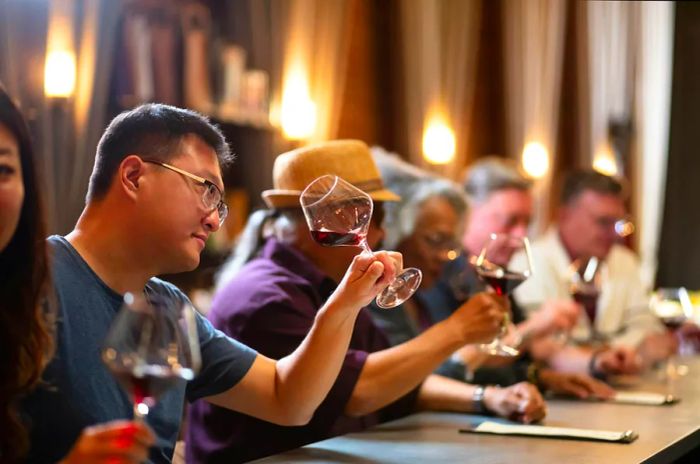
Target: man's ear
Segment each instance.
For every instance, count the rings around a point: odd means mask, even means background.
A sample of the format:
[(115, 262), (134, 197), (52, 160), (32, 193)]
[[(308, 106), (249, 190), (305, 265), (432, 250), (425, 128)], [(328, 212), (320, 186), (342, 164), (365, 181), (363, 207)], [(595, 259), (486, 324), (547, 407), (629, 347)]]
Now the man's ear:
[(121, 187), (126, 194), (134, 199), (138, 195), (140, 184), (143, 175), (145, 171), (145, 163), (137, 155), (129, 155), (120, 163), (118, 173)]

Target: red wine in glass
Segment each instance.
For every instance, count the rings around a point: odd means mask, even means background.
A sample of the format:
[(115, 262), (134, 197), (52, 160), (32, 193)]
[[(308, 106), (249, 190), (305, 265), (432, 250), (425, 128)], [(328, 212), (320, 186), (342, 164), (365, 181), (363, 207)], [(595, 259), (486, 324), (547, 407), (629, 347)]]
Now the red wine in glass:
[(124, 390), (133, 400), (134, 417), (138, 420), (144, 420), (161, 395), (180, 381), (191, 381), (200, 364), (199, 342), (196, 324), (195, 310), (186, 302), (155, 294), (149, 295), (145, 292), (137, 294), (125, 293), (123, 306), (114, 319), (106, 336), (102, 352), (102, 360)]
[(359, 232), (337, 232), (326, 230), (311, 230), (311, 234), (315, 241), (324, 246), (359, 246), (367, 235)]
[(194, 376), (191, 369), (182, 368), (177, 370), (167, 366), (159, 365), (141, 365), (133, 368), (121, 367), (110, 367), (110, 370), (122, 387), (132, 398), (134, 403), (137, 405), (145, 404), (149, 409), (156, 405), (158, 399), (168, 390), (179, 382), (191, 380)]
[[(314, 180), (305, 188), (300, 197), (300, 203), (312, 236), (316, 242), (324, 246), (353, 246), (362, 248), (362, 252), (368, 254), (372, 253), (367, 240), (367, 236), (374, 207), (372, 198), (365, 192), (337, 176), (325, 175)], [(402, 271), (376, 298), (377, 305), (382, 308), (392, 308), (407, 300), (419, 287), (422, 275), (418, 269), (409, 268)]]
[[(508, 296), (512, 292), (530, 276), (532, 271), (532, 261), (528, 238), (505, 234), (491, 234), (479, 255), (470, 260), (479, 278), (489, 286), (498, 296)], [(519, 352), (518, 347), (520, 341), (519, 337), (508, 343), (504, 342), (504, 337), (509, 339), (513, 335), (518, 336), (514, 330), (514, 326), (510, 320), (510, 316), (507, 312), (503, 322), (501, 334), (488, 344), (479, 345), (481, 350), (492, 355), (505, 356), (517, 356)], [(523, 255), (523, 260), (513, 260), (513, 255), (521, 251)]]
[(595, 321), (597, 310), (597, 303), (599, 296), (599, 291), (590, 291), (586, 292), (578, 290), (573, 290), (571, 295), (575, 302), (579, 304), (583, 307), (591, 322), (593, 324)]
[(686, 319), (685, 317), (664, 317), (660, 318), (662, 323), (664, 324), (666, 328), (672, 331), (676, 331), (678, 329), (682, 326)]
[(486, 269), (482, 267), (477, 267), (476, 270), (478, 276), (494, 290), (497, 295), (502, 296), (509, 295), (522, 283), (529, 277), (524, 273), (512, 272), (500, 268), (496, 269)]
[(597, 303), (599, 298), (602, 285), (602, 269), (601, 262), (596, 256), (585, 258), (577, 258), (569, 265), (569, 292), (573, 300), (581, 306), (587, 314), (590, 323), (593, 339), (598, 336), (595, 330), (595, 322), (597, 314)]

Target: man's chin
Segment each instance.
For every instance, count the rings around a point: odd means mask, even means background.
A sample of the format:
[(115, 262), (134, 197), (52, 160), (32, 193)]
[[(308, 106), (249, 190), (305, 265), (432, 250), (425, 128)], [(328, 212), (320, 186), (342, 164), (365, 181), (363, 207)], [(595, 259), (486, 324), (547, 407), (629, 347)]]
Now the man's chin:
[(199, 253), (195, 255), (191, 255), (177, 262), (173, 262), (166, 273), (167, 274), (176, 274), (185, 272), (189, 272), (195, 270), (199, 266), (200, 262), (200, 258)]

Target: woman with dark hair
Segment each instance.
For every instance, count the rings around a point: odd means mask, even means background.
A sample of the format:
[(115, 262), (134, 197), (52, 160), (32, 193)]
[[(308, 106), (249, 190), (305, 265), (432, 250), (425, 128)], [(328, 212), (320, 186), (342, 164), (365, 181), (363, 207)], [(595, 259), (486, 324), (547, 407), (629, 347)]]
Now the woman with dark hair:
[[(44, 214), (28, 128), (17, 107), (0, 83), (0, 431), (0, 463), (18, 462), (23, 459), (29, 447), (28, 433), (18, 411), (18, 402), (40, 382), (42, 372), (53, 353), (54, 346), (51, 328), (51, 317), (45, 302), (49, 280)], [(121, 421), (85, 429), (80, 439), (64, 463), (81, 462), (101, 462), (110, 458), (112, 462), (141, 462), (152, 440), (152, 433), (144, 425)], [(120, 447), (121, 451), (113, 452)]]
[(28, 447), (27, 434), (20, 420), (16, 407), (16, 400), (31, 389), (39, 381), (42, 370), (51, 354), (53, 345), (46, 316), (40, 303), (47, 286), (48, 272), (42, 202), (37, 190), (36, 174), (32, 156), (32, 149), (27, 128), (21, 115), (5, 91), (0, 86), (0, 428), (3, 432), (0, 436), (0, 457), (2, 461), (17, 459)]

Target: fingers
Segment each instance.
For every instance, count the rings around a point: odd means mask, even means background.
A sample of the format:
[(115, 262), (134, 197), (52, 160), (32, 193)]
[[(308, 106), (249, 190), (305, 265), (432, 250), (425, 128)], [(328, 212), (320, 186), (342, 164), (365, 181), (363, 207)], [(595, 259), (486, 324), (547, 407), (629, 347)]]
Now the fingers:
[(515, 395), (517, 404), (516, 415), (517, 419), (523, 422), (528, 423), (534, 422), (542, 419), (546, 413), (546, 406), (543, 398), (535, 386), (526, 382), (522, 382), (512, 387)]
[(143, 422), (122, 420), (117, 420), (89, 427), (84, 430), (84, 434), (89, 437), (95, 437), (106, 440), (114, 439), (133, 438), (144, 445), (151, 446), (155, 441), (156, 437), (152, 430)]
[(620, 362), (620, 368), (623, 373), (633, 374), (638, 372), (641, 368), (641, 361), (636, 351), (628, 348), (617, 351), (617, 356)]
[(376, 283), (379, 285), (385, 286), (390, 284), (402, 270), (402, 253), (386, 251), (372, 253), (374, 258), (383, 265), (383, 274), (381, 274), (381, 279)]
[(379, 283), (379, 279), (385, 280), (385, 274), (393, 275), (393, 265), (388, 257), (384, 255), (377, 257), (373, 255), (361, 253), (354, 257), (353, 261), (347, 272), (348, 282), (355, 282), (366, 279), (373, 283)]
[(563, 388), (562, 390), (566, 393), (573, 395), (581, 399), (586, 399), (590, 397), (592, 393), (592, 386), (576, 376), (571, 376), (564, 379), (563, 384)]
[(86, 462), (103, 463), (140, 463), (147, 460), (150, 446), (155, 442), (156, 438), (154, 434), (146, 424), (132, 421), (115, 421), (85, 428), (69, 454), (63, 462), (67, 464)]
[(615, 390), (607, 384), (587, 376), (581, 376), (578, 380), (586, 383), (588, 389), (592, 396), (601, 399), (608, 399), (612, 398), (615, 394)]

